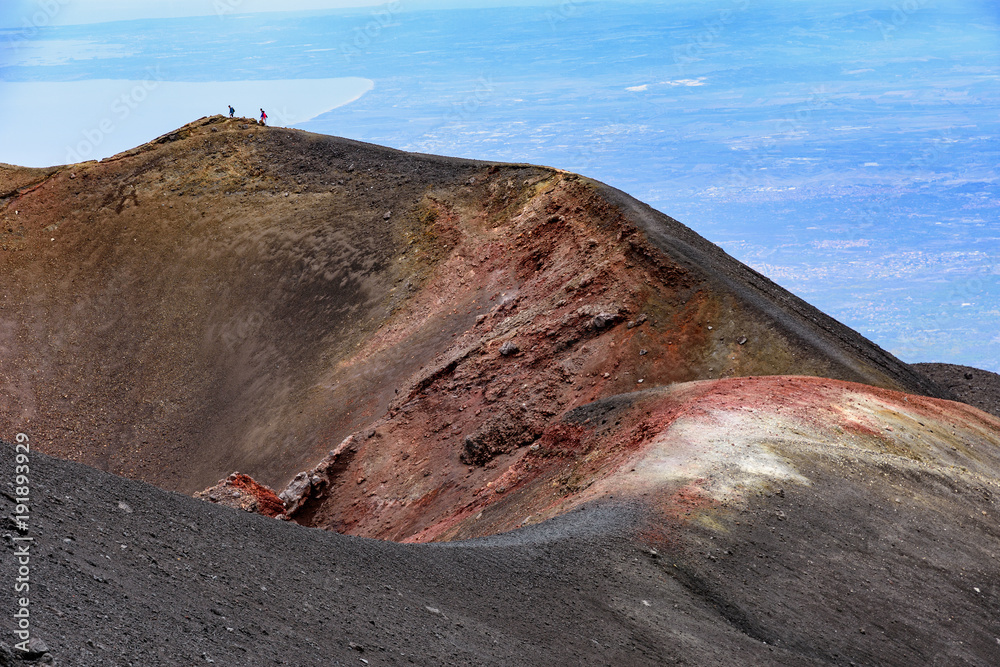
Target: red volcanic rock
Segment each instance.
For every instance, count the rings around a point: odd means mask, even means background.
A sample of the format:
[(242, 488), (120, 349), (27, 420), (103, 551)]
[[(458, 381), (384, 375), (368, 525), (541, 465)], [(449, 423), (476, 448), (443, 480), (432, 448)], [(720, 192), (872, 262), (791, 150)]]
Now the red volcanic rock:
[(221, 481), (216, 485), (193, 495), (197, 498), (218, 504), (271, 517), (284, 517), (285, 509), (284, 503), (272, 489), (257, 482), (252, 478), (245, 474), (234, 472), (227, 478)]
[[(308, 511), (293, 516), (300, 523), (358, 535), (412, 542), (464, 539), (503, 532), (564, 513), (583, 503), (604, 498), (632, 499), (650, 506), (669, 523), (700, 520), (722, 526), (751, 494), (795, 486), (808, 487), (816, 480), (837, 478), (844, 461), (863, 461), (905, 474), (913, 465), (934, 469), (941, 477), (992, 476), (1000, 467), (1000, 420), (964, 404), (828, 379), (791, 376), (768, 376), (692, 382), (620, 394), (573, 407), (546, 422), (541, 421), (546, 404), (540, 396), (517, 409), (496, 407), (464, 420), (469, 408), (442, 422), (444, 398), (430, 391), (380, 423), (372, 436), (353, 443), (349, 457), (334, 457), (338, 466), (325, 464), (308, 502)], [(480, 426), (465, 437), (460, 462), (447, 442), (467, 424)], [(316, 468), (301, 477), (317, 478)]]
[(509, 453), (536, 440), (542, 431), (541, 425), (532, 422), (529, 411), (522, 407), (515, 407), (489, 418), (474, 432), (465, 438), (464, 448), (460, 456), (461, 462), (477, 465), (484, 465), (498, 455)]

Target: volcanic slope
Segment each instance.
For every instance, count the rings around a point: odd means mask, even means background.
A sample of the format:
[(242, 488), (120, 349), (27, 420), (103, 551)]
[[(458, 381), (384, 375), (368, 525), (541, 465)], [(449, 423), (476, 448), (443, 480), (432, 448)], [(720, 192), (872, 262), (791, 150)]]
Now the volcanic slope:
[[(554, 169), (417, 155), (330, 137), (211, 116), (112, 159), (44, 170), (0, 169), (0, 276), (0, 430), (29, 429), (44, 452), (191, 494), (238, 470), (278, 489), (355, 433), (356, 460), (405, 455), (428, 490), (452, 488), (472, 465), (469, 486), (488, 483), (492, 459), (533, 441), (567, 409), (640, 388), (701, 379), (780, 374), (828, 377), (939, 397), (941, 390), (906, 365), (733, 259), (679, 223), (602, 184)], [(417, 434), (410, 447), (381, 444), (376, 424), (391, 417)], [(382, 480), (357, 477), (351, 482), (367, 488)]]
[(1000, 417), (1000, 375), (972, 367), (938, 363), (920, 363), (912, 366), (944, 389), (953, 393), (957, 399), (976, 407), (995, 416)]
[[(210, 117), (111, 160), (44, 170), (3, 169), (0, 430), (31, 434), (32, 629), (61, 664), (375, 664), (995, 665), (1000, 659), (1000, 523), (1000, 420), (948, 397), (922, 375), (735, 261), (681, 225), (608, 187), (557, 170), (414, 155), (332, 138)], [(361, 539), (221, 507), (39, 453), (39, 449), (188, 493), (239, 470), (278, 488), (290, 479), (285, 518), (335, 531), (417, 544)], [(19, 493), (9, 481), (0, 504), (10, 514)], [(13, 553), (16, 526), (7, 520), (4, 553)], [(4, 469), (13, 469), (13, 449), (3, 444)], [(233, 477), (242, 488), (261, 488), (245, 475)]]

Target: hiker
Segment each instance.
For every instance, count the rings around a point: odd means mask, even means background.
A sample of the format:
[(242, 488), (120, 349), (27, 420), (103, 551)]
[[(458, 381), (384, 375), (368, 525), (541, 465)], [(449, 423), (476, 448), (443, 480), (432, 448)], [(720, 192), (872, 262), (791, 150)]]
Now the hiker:
[(232, 118), (234, 117), (235, 111), (234, 107), (230, 104), (229, 107), (229, 117)]
[(260, 122), (261, 125), (266, 125), (267, 115), (265, 111), (261, 108), (260, 111), (261, 111)]

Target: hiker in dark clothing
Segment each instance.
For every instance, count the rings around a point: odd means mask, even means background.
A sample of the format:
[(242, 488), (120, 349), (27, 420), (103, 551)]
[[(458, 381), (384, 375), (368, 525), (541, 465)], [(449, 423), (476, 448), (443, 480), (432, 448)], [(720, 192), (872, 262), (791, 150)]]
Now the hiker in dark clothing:
[(231, 105), (229, 105), (229, 117), (232, 118), (234, 117), (235, 111), (234, 107)]
[(266, 112), (262, 109), (260, 109), (261, 113), (260, 120), (260, 124), (262, 125), (266, 125), (267, 116)]

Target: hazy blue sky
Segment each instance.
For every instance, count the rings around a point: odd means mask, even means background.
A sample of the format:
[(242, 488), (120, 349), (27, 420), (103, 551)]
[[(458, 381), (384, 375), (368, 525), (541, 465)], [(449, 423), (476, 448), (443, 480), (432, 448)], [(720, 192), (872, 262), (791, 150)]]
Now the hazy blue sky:
[(0, 0), (0, 28), (28, 29), (48, 25), (68, 25), (140, 19), (254, 13), (258, 12), (327, 10), (388, 4), (397, 5), (404, 10), (440, 8), (478, 8), (482, 7), (576, 5), (583, 4), (578, 0), (395, 0), (284, 0), (165, 0)]
[(121, 20), (209, 15), (220, 13), (240, 13), (281, 10), (288, 11), (368, 6), (380, 4), (380, 0), (284, 0), (276, 3), (263, 0), (169, 0), (165, 1), (121, 0), (4, 0), (0, 9), (0, 28), (23, 28), (33, 25), (57, 25), (94, 23)]

